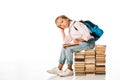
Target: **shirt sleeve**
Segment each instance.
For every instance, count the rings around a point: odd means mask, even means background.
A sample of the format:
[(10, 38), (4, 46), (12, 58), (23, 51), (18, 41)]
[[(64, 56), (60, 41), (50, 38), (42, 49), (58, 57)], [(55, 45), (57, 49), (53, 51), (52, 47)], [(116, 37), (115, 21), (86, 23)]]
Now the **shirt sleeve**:
[(65, 44), (69, 43), (73, 40), (72, 39), (69, 33), (65, 38), (64, 41)]

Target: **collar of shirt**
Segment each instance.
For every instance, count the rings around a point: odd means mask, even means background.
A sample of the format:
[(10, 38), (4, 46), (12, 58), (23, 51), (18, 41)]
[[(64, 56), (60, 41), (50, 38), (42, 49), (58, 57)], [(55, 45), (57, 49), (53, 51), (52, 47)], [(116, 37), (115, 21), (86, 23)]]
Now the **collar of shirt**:
[(71, 26), (72, 28), (72, 26), (75, 22), (73, 19), (70, 23), (69, 29)]

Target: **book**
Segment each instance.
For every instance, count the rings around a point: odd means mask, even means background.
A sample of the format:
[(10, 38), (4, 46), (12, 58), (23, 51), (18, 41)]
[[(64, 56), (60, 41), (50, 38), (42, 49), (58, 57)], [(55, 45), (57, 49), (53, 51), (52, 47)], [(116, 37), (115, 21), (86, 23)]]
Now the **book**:
[(105, 53), (106, 49), (106, 45), (96, 45), (95, 48), (87, 50), (85, 50), (81, 52), (82, 51), (76, 52), (75, 51), (74, 59), (75, 63), (74, 61), (75, 75), (78, 76), (83, 76), (89, 74), (87, 75), (91, 74), (93, 75), (98, 74), (105, 74), (106, 73), (106, 69), (104, 68), (106, 68), (105, 64), (106, 60), (106, 54)]

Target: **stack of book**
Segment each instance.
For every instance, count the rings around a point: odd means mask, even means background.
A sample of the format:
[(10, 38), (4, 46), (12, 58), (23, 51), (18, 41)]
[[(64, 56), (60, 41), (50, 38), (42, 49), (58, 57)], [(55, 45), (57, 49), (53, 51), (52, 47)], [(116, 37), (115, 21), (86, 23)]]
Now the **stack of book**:
[(96, 72), (95, 70), (96, 74), (105, 74), (106, 73), (105, 68), (105, 64), (106, 60), (105, 57), (106, 57), (105, 53), (106, 49), (106, 45), (97, 45), (95, 46), (96, 58)]
[(91, 50), (86, 50), (85, 53), (85, 70), (86, 74), (95, 74), (95, 53), (94, 49), (89, 49)]
[(106, 60), (105, 57), (106, 57), (105, 53), (106, 49), (106, 45), (96, 45), (94, 49), (91, 49), (79, 52), (75, 52), (74, 57), (74, 70), (75, 76), (81, 76), (89, 74), (94, 74), (92, 75), (99, 74), (105, 74), (106, 73), (105, 68), (105, 64)]
[(75, 54), (75, 58), (74, 58), (75, 60), (74, 64), (75, 70), (75, 74), (76, 76), (80, 76), (85, 75), (85, 53), (83, 52), (76, 52)]

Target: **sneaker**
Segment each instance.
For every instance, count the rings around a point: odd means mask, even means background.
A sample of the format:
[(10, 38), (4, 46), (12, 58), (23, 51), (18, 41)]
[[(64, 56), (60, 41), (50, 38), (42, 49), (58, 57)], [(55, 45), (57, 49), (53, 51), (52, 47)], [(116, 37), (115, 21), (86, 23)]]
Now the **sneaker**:
[(67, 69), (63, 72), (58, 74), (60, 77), (71, 76), (73, 75), (73, 71), (72, 71), (68, 69)]
[(62, 70), (60, 70), (56, 67), (52, 68), (54, 69), (48, 70), (46, 71), (49, 73), (54, 74), (58, 74), (62, 72)]

